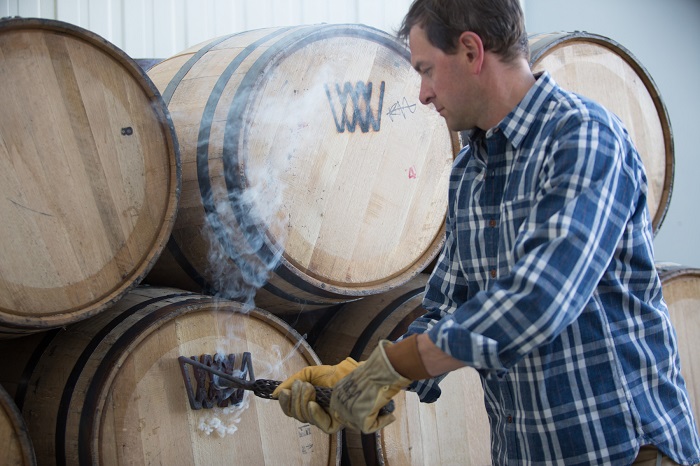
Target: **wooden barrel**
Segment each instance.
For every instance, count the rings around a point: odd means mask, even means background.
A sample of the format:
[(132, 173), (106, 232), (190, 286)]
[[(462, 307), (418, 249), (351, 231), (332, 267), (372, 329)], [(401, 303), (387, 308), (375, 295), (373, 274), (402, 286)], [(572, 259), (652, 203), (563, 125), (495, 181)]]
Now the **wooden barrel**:
[(22, 416), (16, 405), (6, 390), (0, 386), (0, 451), (2, 451), (2, 459), (0, 462), (5, 465), (24, 465), (29, 466), (37, 464), (32, 443)]
[(679, 350), (681, 373), (685, 380), (697, 428), (700, 428), (700, 355), (698, 351), (698, 338), (700, 334), (700, 269), (669, 263), (657, 263), (657, 269), (661, 278), (664, 298), (668, 306), (670, 317), (677, 335)]
[(159, 58), (134, 58), (135, 62), (143, 69), (147, 71), (156, 64), (163, 60)]
[[(343, 452), (346, 464), (412, 465), (439, 464), (482, 465), (491, 464), (489, 423), (485, 409), (483, 388), (478, 374), (473, 368), (464, 368), (450, 373), (440, 384), (442, 395), (435, 403), (420, 403), (416, 393), (403, 392), (394, 397), (396, 421), (374, 435), (362, 435), (345, 430)], [(358, 360), (365, 360), (381, 339), (396, 339), (405, 333), (409, 324), (425, 312), (421, 306), (427, 275), (420, 274), (405, 284), (381, 295), (370, 296), (359, 301), (345, 304), (327, 322), (314, 345), (314, 349), (325, 364), (335, 364), (349, 355)]]
[(420, 79), (411, 68), (408, 50), (391, 36), (368, 26), (335, 24), (262, 29), (217, 38), (166, 59), (150, 68), (148, 73), (164, 95), (175, 125), (183, 159), (183, 187), (179, 213), (169, 244), (147, 282), (237, 298), (255, 295), (255, 305), (276, 313), (319, 309), (389, 290), (416, 275), (436, 256), (443, 242), (447, 184), (451, 164), (459, 145), (456, 133), (451, 133), (439, 115), (418, 102)]
[[(259, 309), (245, 310), (242, 304), (175, 289), (143, 286), (132, 290), (111, 308), (90, 319), (40, 335), (1, 342), (17, 357), (0, 367), (2, 383), (13, 387), (14, 397), (25, 418), (40, 464), (77, 465), (152, 464), (175, 465), (243, 464), (296, 465), (340, 464), (340, 434), (329, 435), (284, 415), (276, 401), (256, 397), (247, 391), (238, 405), (219, 406), (221, 396), (203, 381), (201, 386), (193, 369), (188, 370), (192, 393), (197, 403), (213, 403), (211, 409), (192, 409), (188, 386), (178, 358), (195, 356), (201, 361), (219, 354), (227, 357), (229, 374), (247, 368), (252, 370), (246, 378), (282, 380), (302, 368), (319, 362), (311, 347), (292, 329), (270, 313)], [(243, 364), (245, 352), (250, 354), (249, 364)]]
[(174, 128), (160, 93), (142, 69), (120, 49), (87, 30), (59, 21), (17, 18), (0, 20), (0, 208), (0, 339), (58, 327), (93, 316), (113, 303), (145, 276), (166, 244), (174, 222), (180, 188), (179, 159)]
[(535, 72), (547, 70), (561, 87), (598, 101), (618, 116), (626, 126), (640, 154), (646, 169), (649, 189), (647, 201), (654, 231), (658, 231), (667, 212), (671, 196), (674, 172), (674, 154), (673, 137), (669, 117), (658, 89), (649, 73), (637, 59), (625, 48), (609, 38), (584, 32), (563, 32), (559, 33), (536, 34), (529, 37), (531, 67)]

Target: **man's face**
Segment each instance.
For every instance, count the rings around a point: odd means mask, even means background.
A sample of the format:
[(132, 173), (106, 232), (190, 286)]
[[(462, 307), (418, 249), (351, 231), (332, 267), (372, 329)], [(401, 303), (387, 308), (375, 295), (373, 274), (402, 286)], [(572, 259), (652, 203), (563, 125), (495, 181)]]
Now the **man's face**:
[(476, 126), (478, 102), (478, 90), (469, 70), (469, 64), (459, 46), (456, 54), (447, 54), (430, 43), (424, 29), (418, 26), (413, 26), (410, 31), (409, 38), (412, 65), (418, 72), (421, 78), (421, 84), (419, 96), (420, 101), (425, 105), (433, 104), (435, 108), (446, 121), (448, 128), (453, 131), (460, 131), (470, 129)]

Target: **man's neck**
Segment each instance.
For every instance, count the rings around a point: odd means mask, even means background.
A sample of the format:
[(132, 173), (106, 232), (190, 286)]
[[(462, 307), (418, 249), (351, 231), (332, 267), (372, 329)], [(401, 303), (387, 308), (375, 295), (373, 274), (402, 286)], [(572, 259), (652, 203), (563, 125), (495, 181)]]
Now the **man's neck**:
[(510, 63), (503, 63), (495, 54), (487, 53), (485, 58), (488, 62), (484, 69), (484, 89), (490, 102), (488, 109), (479, 127), (485, 131), (490, 129), (502, 121), (522, 100), (535, 83), (535, 78), (526, 59), (522, 58)]

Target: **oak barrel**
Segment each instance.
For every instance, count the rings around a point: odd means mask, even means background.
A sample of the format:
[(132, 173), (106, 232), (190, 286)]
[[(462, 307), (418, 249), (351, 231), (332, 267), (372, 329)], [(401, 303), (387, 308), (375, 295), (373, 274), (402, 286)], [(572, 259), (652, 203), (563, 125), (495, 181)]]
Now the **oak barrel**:
[[(306, 366), (318, 364), (319, 360), (309, 345), (292, 329), (272, 314), (257, 308), (247, 309), (240, 303), (170, 288), (140, 286), (132, 290), (113, 306), (96, 316), (67, 327), (0, 343), (0, 348), (8, 352), (11, 344), (16, 357), (0, 368), (0, 381), (8, 386), (24, 416), (40, 464), (76, 465), (153, 464), (173, 465), (248, 464), (322, 465), (340, 463), (340, 434), (329, 435), (284, 415), (276, 401), (253, 396), (246, 391), (241, 404), (192, 410), (186, 381), (177, 358), (223, 355), (234, 358), (229, 365), (229, 373), (240, 374), (246, 351), (250, 356), (251, 376), (257, 379), (281, 380)], [(201, 403), (219, 401), (204, 386), (201, 393), (194, 372), (189, 370), (192, 392)]]
[(179, 193), (179, 158), (174, 129), (166, 107), (156, 87), (141, 68), (121, 50), (95, 34), (73, 25), (54, 20), (13, 18), (0, 21), (0, 207), (0, 339), (60, 327), (95, 315), (116, 301), (145, 276), (166, 244), (174, 222)]
[(700, 333), (700, 269), (672, 263), (657, 263), (656, 267), (662, 282), (663, 294), (669, 310), (671, 321), (675, 329), (678, 341), (681, 373), (685, 381), (697, 427), (700, 429), (700, 354), (698, 350), (698, 344)]
[(536, 72), (547, 70), (559, 85), (566, 89), (580, 94), (599, 102), (618, 116), (625, 125), (640, 154), (646, 169), (649, 189), (647, 199), (654, 233), (660, 228), (669, 207), (674, 175), (674, 153), (673, 136), (669, 117), (664, 102), (654, 81), (649, 73), (631, 52), (618, 43), (606, 37), (585, 32), (559, 32), (529, 35), (531, 69)]
[[(363, 435), (345, 430), (343, 452), (347, 463), (354, 465), (442, 465), (453, 464), (481, 466), (491, 464), (489, 423), (485, 409), (483, 388), (478, 374), (473, 368), (464, 368), (450, 373), (440, 384), (442, 395), (435, 403), (420, 403), (417, 394), (410, 392), (403, 392), (394, 397), (396, 421), (374, 435)], [(384, 294), (371, 296), (358, 301), (345, 304), (325, 323), (318, 323), (324, 326), (313, 346), (324, 364), (335, 364), (349, 355), (359, 361), (367, 358), (381, 339), (394, 340), (404, 334), (410, 323), (425, 312), (421, 305), (428, 274), (419, 274), (407, 283)]]
[(451, 164), (459, 145), (457, 133), (451, 133), (438, 113), (418, 102), (420, 80), (411, 68), (408, 49), (389, 34), (363, 25), (326, 24), (262, 29), (220, 37), (190, 48), (151, 67), (148, 73), (164, 95), (175, 125), (183, 160), (183, 186), (180, 211), (168, 247), (148, 278), (148, 283), (172, 286), (245, 300), (256, 293), (255, 305), (277, 314), (322, 308), (390, 290), (415, 276), (436, 256), (443, 242), (447, 184)]
[(26, 425), (19, 410), (13, 400), (5, 389), (0, 386), (0, 450), (2, 453), (2, 459), (0, 462), (5, 465), (28, 466), (32, 466), (37, 464), (31, 439), (27, 431)]

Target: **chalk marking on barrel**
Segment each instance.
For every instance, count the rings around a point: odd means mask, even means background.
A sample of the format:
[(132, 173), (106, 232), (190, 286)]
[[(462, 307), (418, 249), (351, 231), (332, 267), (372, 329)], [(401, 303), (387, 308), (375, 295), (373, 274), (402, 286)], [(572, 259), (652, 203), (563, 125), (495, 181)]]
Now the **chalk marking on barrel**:
[(402, 115), (405, 120), (406, 118), (406, 110), (412, 114), (416, 111), (417, 104), (409, 104), (409, 103), (406, 97), (403, 97), (402, 101), (398, 101), (390, 106), (387, 116), (389, 116), (392, 122), (394, 121), (394, 116)]
[(17, 202), (13, 200), (8, 198), (8, 201), (20, 208), (24, 210), (27, 210), (34, 213), (44, 216), (53, 217), (51, 214), (32, 209)]

